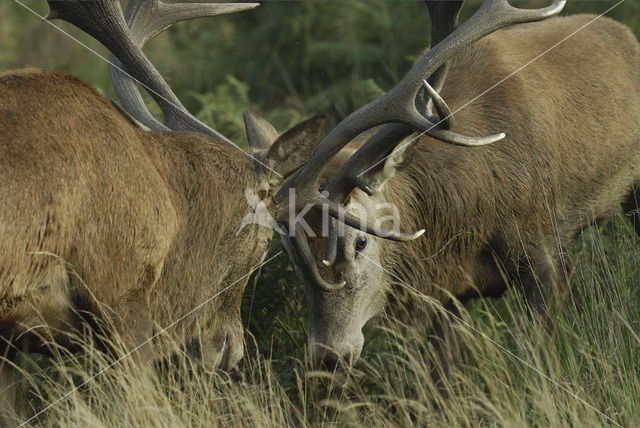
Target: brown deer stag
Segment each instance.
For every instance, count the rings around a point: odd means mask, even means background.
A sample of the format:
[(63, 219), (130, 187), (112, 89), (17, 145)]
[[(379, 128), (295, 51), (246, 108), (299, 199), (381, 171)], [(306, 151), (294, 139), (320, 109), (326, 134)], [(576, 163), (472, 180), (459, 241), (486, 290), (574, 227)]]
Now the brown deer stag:
[[(50, 2), (50, 18), (64, 18), (95, 37), (112, 51), (113, 84), (126, 112), (117, 109), (94, 89), (71, 75), (31, 69), (0, 73), (0, 208), (0, 336), (2, 343), (0, 369), (0, 427), (15, 422), (12, 360), (18, 351), (46, 352), (48, 343), (65, 343), (66, 333), (80, 331), (83, 322), (114, 330), (128, 349), (135, 349), (170, 325), (170, 329), (134, 353), (134, 358), (149, 360), (169, 342), (201, 338), (200, 358), (209, 368), (231, 369), (243, 355), (243, 332), (240, 310), (241, 297), (251, 271), (263, 261), (274, 230), (253, 224), (243, 226), (242, 219), (252, 211), (246, 195), (261, 199), (267, 208), (282, 180), (311, 156), (323, 124), (323, 118), (309, 119), (281, 136), (268, 123), (251, 113), (244, 114), (251, 148), (250, 156), (188, 113), (141, 50), (147, 41), (174, 22), (253, 8), (258, 4), (165, 4), (159, 1), (131, 1), (123, 15), (119, 2)], [(133, 77), (145, 87), (163, 109), (164, 123), (157, 122), (145, 107)], [(211, 298), (206, 307), (189, 313)]]
[[(286, 204), (288, 188), (296, 188), (296, 207), (306, 204), (322, 207), (351, 226), (338, 235), (333, 219), (327, 238), (315, 237), (309, 243), (302, 227), (290, 232), (290, 254), (304, 280), (310, 305), (309, 350), (314, 360), (331, 367), (356, 361), (363, 345), (362, 326), (385, 307), (390, 296), (407, 299), (406, 284), (445, 305), (474, 296), (499, 296), (512, 283), (520, 284), (532, 309), (546, 313), (545, 299), (561, 300), (569, 291), (562, 265), (562, 252), (583, 228), (625, 209), (640, 234), (638, 207), (640, 183), (640, 45), (628, 28), (609, 19), (585, 15), (558, 17), (533, 24), (562, 10), (564, 0), (538, 10), (516, 9), (503, 0), (486, 0), (473, 17), (457, 27), (457, 16), (462, 2), (428, 2), (432, 20), (432, 47), (396, 87), (379, 99), (350, 115), (323, 140), (310, 162), (293, 177), (276, 198)], [(379, 202), (394, 204), (404, 230), (427, 230), (422, 237), (400, 244), (419, 235), (404, 235), (396, 229), (380, 231), (353, 208), (359, 206), (369, 220)], [(359, 133), (388, 122), (372, 137), (355, 138)], [(320, 218), (310, 216), (314, 232), (321, 229)], [(317, 193), (324, 176), (330, 177), (323, 194)], [(459, 134), (494, 136), (473, 139)], [(498, 32), (501, 26), (524, 23)], [(287, 219), (280, 213), (278, 222)]]

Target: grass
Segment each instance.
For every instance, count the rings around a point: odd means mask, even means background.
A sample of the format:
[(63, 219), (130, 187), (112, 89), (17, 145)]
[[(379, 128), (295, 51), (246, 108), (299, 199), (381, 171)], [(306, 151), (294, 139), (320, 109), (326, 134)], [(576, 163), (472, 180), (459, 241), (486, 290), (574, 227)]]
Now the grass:
[[(247, 288), (244, 310), (245, 323), (256, 336), (247, 333), (248, 350), (235, 377), (194, 368), (182, 353), (169, 364), (144, 371), (130, 358), (110, 369), (111, 361), (88, 345), (83, 352), (71, 354), (60, 351), (56, 357), (24, 365), (19, 390), (21, 416), (27, 418), (74, 390), (31, 422), (44, 426), (174, 426), (406, 426), (410, 425), (453, 426), (636, 426), (640, 421), (640, 263), (638, 238), (624, 220), (603, 227), (588, 229), (572, 252), (574, 298), (563, 310), (553, 314), (553, 329), (542, 328), (538, 322), (527, 317), (520, 294), (511, 291), (500, 299), (475, 301), (460, 310), (463, 323), (457, 323), (460, 357), (448, 366), (449, 372), (437, 389), (431, 372), (442, 370), (428, 337), (430, 331), (419, 324), (399, 327), (396, 321), (377, 322), (366, 328), (367, 343), (360, 361), (353, 370), (343, 373), (314, 372), (304, 357), (305, 329), (304, 299), (284, 258), (262, 273)], [(267, 294), (263, 290), (268, 283), (273, 287)]]

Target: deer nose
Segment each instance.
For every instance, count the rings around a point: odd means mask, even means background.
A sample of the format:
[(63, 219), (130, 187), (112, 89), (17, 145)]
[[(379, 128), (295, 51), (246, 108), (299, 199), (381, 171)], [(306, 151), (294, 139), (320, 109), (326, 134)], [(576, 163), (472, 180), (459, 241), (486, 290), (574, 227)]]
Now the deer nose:
[(329, 345), (324, 342), (314, 340), (310, 338), (309, 343), (309, 355), (313, 366), (319, 369), (323, 369), (328, 371), (345, 370), (353, 366), (359, 357), (362, 346), (362, 341), (356, 341), (356, 343), (340, 342)]
[(314, 346), (310, 352), (310, 355), (313, 366), (319, 369), (329, 371), (344, 370), (350, 368), (353, 362), (352, 353), (348, 352), (342, 355), (330, 349), (318, 346)]

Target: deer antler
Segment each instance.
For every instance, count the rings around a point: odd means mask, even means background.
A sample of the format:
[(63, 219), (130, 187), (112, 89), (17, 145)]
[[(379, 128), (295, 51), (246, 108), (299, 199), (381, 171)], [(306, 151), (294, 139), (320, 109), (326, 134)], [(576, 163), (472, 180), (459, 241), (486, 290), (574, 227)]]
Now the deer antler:
[[(50, 12), (46, 19), (62, 19), (78, 27), (98, 40), (112, 53), (110, 69), (114, 88), (125, 110), (135, 119), (151, 129), (167, 131), (192, 131), (207, 135), (219, 140), (231, 143), (226, 137), (197, 119), (184, 107), (157, 70), (141, 50), (145, 44), (159, 33), (175, 22), (194, 18), (211, 16), (255, 8), (257, 3), (238, 4), (190, 3), (167, 4), (158, 0), (130, 0), (127, 5), (125, 17), (118, 1), (63, 1), (49, 0)], [(154, 119), (146, 107), (136, 85), (136, 81), (140, 82), (163, 111), (163, 124)]]
[[(441, 26), (440, 21), (436, 22), (436, 16), (445, 20), (445, 25), (433, 30), (438, 42), (413, 67), (397, 85), (381, 97), (362, 107), (349, 115), (323, 139), (310, 161), (284, 184), (275, 197), (277, 210), (276, 219), (281, 222), (286, 219), (290, 202), (288, 196), (290, 187), (296, 189), (295, 209), (298, 210), (310, 204), (317, 207), (327, 206), (332, 217), (339, 219), (348, 225), (384, 238), (409, 241), (422, 233), (409, 235), (387, 230), (377, 231), (366, 221), (345, 213), (344, 207), (339, 204), (356, 186), (369, 194), (374, 190), (362, 177), (364, 171), (389, 154), (400, 139), (416, 129), (446, 143), (472, 147), (489, 144), (504, 138), (504, 133), (485, 137), (470, 137), (457, 134), (445, 129), (451, 122), (443, 121), (445, 127), (439, 126), (440, 118), (431, 116), (428, 111), (421, 113), (419, 108), (424, 105), (425, 95), (421, 95), (421, 90), (435, 102), (438, 113), (450, 115), (450, 111), (439, 97), (434, 97), (443, 85), (448, 68), (447, 64), (456, 53), (469, 46), (479, 39), (503, 27), (513, 24), (542, 20), (559, 13), (564, 7), (566, 0), (554, 0), (550, 6), (538, 9), (521, 9), (510, 6), (507, 0), (485, 0), (480, 8), (472, 17), (456, 28), (457, 16), (462, 2), (453, 2), (449, 5), (428, 1), (433, 26)], [(361, 133), (376, 126), (395, 122), (405, 126), (385, 127), (360, 148), (341, 169), (326, 189), (331, 199), (324, 196), (318, 190), (320, 176), (324, 167), (344, 146)], [(335, 256), (335, 224), (328, 240), (328, 250), (325, 264), (331, 264)], [(425, 79), (431, 80), (433, 91), (424, 83)], [(298, 242), (307, 237), (295, 237)]]
[[(373, 195), (374, 191), (362, 177), (361, 171), (367, 171), (388, 156), (391, 151), (385, 141), (402, 141), (415, 131), (409, 126), (401, 124), (387, 124), (363, 145), (363, 150), (355, 153), (340, 169), (335, 177), (328, 185), (326, 189), (332, 201), (343, 202), (355, 187), (359, 188), (369, 195)], [(426, 1), (431, 21), (431, 27), (430, 46), (436, 46), (458, 27), (459, 13), (465, 1)], [(422, 80), (428, 96), (425, 102), (424, 91), (418, 100), (430, 115), (430, 100), (435, 106), (436, 110), (442, 121), (441, 125), (445, 129), (450, 129), (454, 123), (454, 116), (438, 92), (443, 88), (451, 61), (447, 61), (436, 70), (428, 79), (435, 85), (434, 89), (426, 80)], [(322, 262), (327, 266), (331, 266), (336, 259), (338, 234), (336, 220), (332, 218), (329, 224), (325, 258)]]

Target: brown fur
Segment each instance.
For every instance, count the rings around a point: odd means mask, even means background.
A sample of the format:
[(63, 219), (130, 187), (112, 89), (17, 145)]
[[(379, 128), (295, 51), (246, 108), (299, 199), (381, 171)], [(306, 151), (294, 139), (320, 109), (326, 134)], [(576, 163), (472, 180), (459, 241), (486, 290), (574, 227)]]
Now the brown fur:
[[(322, 271), (330, 279), (341, 277), (348, 282), (344, 290), (326, 294), (310, 284), (311, 318), (310, 341), (331, 347), (343, 355), (359, 355), (357, 346), (346, 343), (374, 312), (382, 310), (386, 300), (371, 301), (381, 294), (367, 289), (382, 287), (398, 298), (408, 293), (402, 282), (446, 304), (451, 295), (463, 300), (472, 295), (500, 295), (507, 287), (505, 276), (521, 282), (532, 307), (545, 312), (545, 298), (567, 294), (561, 254), (585, 226), (616, 214), (623, 204), (627, 212), (636, 209), (640, 184), (640, 45), (627, 28), (607, 18), (597, 20), (500, 84), (501, 80), (596, 17), (581, 15), (516, 26), (485, 37), (454, 59), (442, 96), (456, 114), (456, 133), (475, 136), (506, 132), (507, 138), (488, 146), (469, 148), (449, 145), (425, 136), (418, 138), (407, 167), (385, 184), (376, 198), (398, 205), (402, 229), (411, 232), (425, 228), (425, 235), (409, 243), (396, 243), (369, 236), (369, 249), (359, 255), (352, 250), (356, 232), (340, 241), (339, 258), (331, 271)], [(323, 259), (323, 240), (315, 240), (316, 260)], [(358, 189), (351, 194), (351, 202), (368, 200)], [(363, 319), (348, 314), (374, 306)], [(368, 258), (380, 262), (380, 270), (363, 256)], [(477, 100), (463, 108), (464, 104), (479, 96)], [(640, 233), (636, 213), (636, 230)]]
[[(562, 281), (557, 253), (570, 244), (578, 232), (592, 222), (613, 216), (640, 181), (640, 47), (628, 29), (604, 17), (578, 33), (456, 114), (459, 132), (475, 135), (504, 131), (508, 138), (491, 146), (469, 149), (451, 146), (423, 137), (408, 169), (389, 184), (385, 193), (388, 199), (402, 207), (400, 211), (410, 213), (407, 229), (426, 227), (428, 236), (389, 252), (388, 257), (398, 261), (398, 250), (416, 260), (412, 271), (404, 270), (403, 279), (411, 284), (422, 284), (421, 291), (444, 301), (448, 299), (435, 287), (440, 286), (459, 297), (478, 291), (482, 294), (504, 286), (497, 268), (488, 254), (495, 253), (499, 260), (526, 264), (528, 259), (539, 265), (537, 272), (549, 282)], [(481, 40), (455, 62), (443, 94), (455, 110), (593, 18), (589, 16), (574, 16), (514, 27)], [(394, 266), (394, 271), (402, 272), (402, 267)]]
[[(263, 260), (274, 230), (252, 224), (241, 229), (241, 220), (252, 210), (245, 198), (244, 189), (269, 190), (268, 183), (275, 180), (236, 147), (198, 135), (146, 132), (134, 126), (92, 88), (71, 75), (28, 69), (0, 74), (0, 199), (4, 203), (0, 215), (0, 334), (6, 345), (4, 354), (11, 359), (17, 349), (41, 350), (47, 341), (65, 342), (65, 333), (79, 329), (83, 318), (112, 327), (122, 336), (126, 349), (132, 349), (215, 295), (221, 294), (162, 334), (153, 344), (162, 347), (163, 339), (201, 339), (204, 364), (230, 370), (243, 354), (243, 333), (239, 303), (250, 272)], [(10, 388), (11, 371), (7, 362), (2, 368), (2, 388)], [(141, 348), (133, 356), (148, 361), (151, 347)], [(12, 394), (3, 395), (5, 415), (12, 410)], [(277, 151), (291, 163), (286, 138)], [(278, 159), (267, 159), (274, 168)]]

